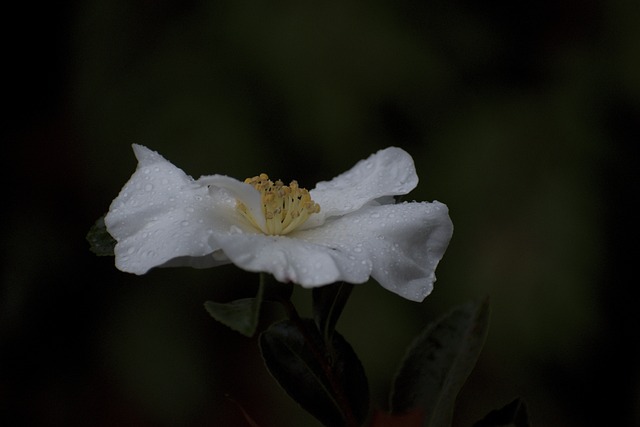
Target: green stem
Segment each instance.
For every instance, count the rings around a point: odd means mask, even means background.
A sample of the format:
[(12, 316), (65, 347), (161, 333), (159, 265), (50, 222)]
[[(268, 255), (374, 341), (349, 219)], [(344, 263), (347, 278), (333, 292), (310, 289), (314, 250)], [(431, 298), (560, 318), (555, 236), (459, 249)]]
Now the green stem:
[(338, 405), (345, 419), (345, 427), (358, 427), (359, 425), (347, 398), (344, 390), (335, 374), (332, 366), (323, 352), (319, 349), (310, 335), (307, 327), (300, 317), (293, 303), (289, 300), (280, 300), (281, 303), (287, 312), (289, 318), (296, 326), (304, 338), (307, 344), (322, 368), (324, 373), (329, 381)]

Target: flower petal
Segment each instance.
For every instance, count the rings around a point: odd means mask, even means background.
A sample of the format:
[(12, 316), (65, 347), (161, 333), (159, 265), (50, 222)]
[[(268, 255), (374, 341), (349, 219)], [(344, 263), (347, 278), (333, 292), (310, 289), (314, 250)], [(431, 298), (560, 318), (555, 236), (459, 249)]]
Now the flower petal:
[(203, 176), (198, 179), (196, 183), (203, 185), (209, 185), (225, 189), (231, 193), (236, 199), (242, 201), (247, 208), (251, 213), (254, 219), (262, 229), (266, 229), (266, 221), (262, 212), (260, 192), (250, 185), (227, 176), (221, 175), (211, 175), (209, 176)]
[[(227, 257), (237, 266), (248, 271), (272, 273), (279, 282), (293, 282), (306, 287), (312, 287), (324, 285), (343, 279), (339, 266), (339, 260), (336, 260), (332, 250), (328, 247), (307, 242), (285, 236), (274, 236), (250, 233), (236, 234), (223, 233), (212, 237), (222, 249)], [(361, 281), (365, 281), (369, 273), (365, 273)], [(370, 264), (367, 271), (371, 270)]]
[(320, 205), (321, 211), (310, 218), (303, 228), (311, 228), (322, 224), (326, 218), (343, 215), (357, 210), (366, 204), (382, 197), (407, 194), (416, 187), (418, 180), (413, 160), (408, 153), (397, 147), (390, 147), (379, 151), (368, 158), (360, 161), (348, 171), (329, 181), (319, 182), (314, 189), (310, 191), (311, 198)]
[(212, 245), (211, 233), (229, 230), (236, 221), (235, 201), (226, 190), (218, 189), (211, 191), (205, 186), (196, 184), (192, 178), (163, 158), (160, 154), (140, 145), (133, 145), (134, 151), (139, 163), (135, 172), (112, 203), (105, 219), (107, 229), (117, 242), (115, 249), (116, 265), (120, 270), (137, 274), (145, 274), (149, 269), (173, 261), (168, 265), (188, 265), (198, 267), (209, 267), (225, 263), (225, 259), (211, 255), (220, 248)]
[(386, 289), (413, 301), (421, 301), (431, 292), (435, 278), (434, 271), (450, 240), (453, 228), (446, 205), (437, 202), (429, 203), (410, 203), (366, 207), (357, 212), (328, 221), (322, 227), (294, 232), (288, 236), (272, 236), (250, 233), (228, 233), (214, 234), (212, 238), (234, 264), (248, 271), (272, 273), (279, 281), (296, 283), (306, 287), (316, 287), (342, 280), (352, 283), (364, 283), (372, 276)]
[(299, 232), (294, 237), (310, 242), (336, 248), (342, 261), (340, 267), (343, 274), (342, 280), (349, 281), (346, 271), (356, 275), (361, 273), (361, 264), (366, 261), (371, 267), (371, 276), (385, 288), (403, 297), (413, 301), (421, 301), (431, 292), (435, 278), (434, 272), (448, 245), (453, 229), (446, 205), (438, 202), (428, 203), (424, 202), (366, 207), (357, 212), (327, 222), (321, 227)]

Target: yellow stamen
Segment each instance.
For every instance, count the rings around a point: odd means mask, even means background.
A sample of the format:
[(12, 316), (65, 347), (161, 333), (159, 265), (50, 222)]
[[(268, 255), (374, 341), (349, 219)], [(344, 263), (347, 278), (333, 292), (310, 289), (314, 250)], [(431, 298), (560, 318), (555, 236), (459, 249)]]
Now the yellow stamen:
[(320, 212), (320, 206), (312, 200), (307, 190), (299, 187), (297, 181), (293, 181), (287, 186), (281, 181), (272, 182), (266, 174), (263, 173), (252, 178), (247, 178), (244, 182), (253, 186), (261, 195), (261, 210), (265, 220), (264, 229), (259, 223), (245, 204), (238, 200), (236, 208), (254, 227), (269, 235), (286, 235), (304, 223), (312, 214)]

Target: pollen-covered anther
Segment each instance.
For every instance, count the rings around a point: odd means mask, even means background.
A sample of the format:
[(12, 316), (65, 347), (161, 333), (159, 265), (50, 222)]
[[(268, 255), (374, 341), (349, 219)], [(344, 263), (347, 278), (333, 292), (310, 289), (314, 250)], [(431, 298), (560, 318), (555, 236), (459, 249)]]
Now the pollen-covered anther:
[(299, 187), (297, 181), (293, 181), (287, 186), (280, 180), (273, 182), (263, 173), (252, 178), (247, 178), (244, 182), (253, 186), (261, 195), (261, 212), (265, 220), (264, 226), (261, 225), (261, 221), (256, 221), (251, 211), (241, 201), (237, 201), (236, 208), (252, 225), (266, 234), (273, 235), (286, 235), (304, 223), (312, 214), (320, 212), (320, 206), (312, 200), (307, 190)]

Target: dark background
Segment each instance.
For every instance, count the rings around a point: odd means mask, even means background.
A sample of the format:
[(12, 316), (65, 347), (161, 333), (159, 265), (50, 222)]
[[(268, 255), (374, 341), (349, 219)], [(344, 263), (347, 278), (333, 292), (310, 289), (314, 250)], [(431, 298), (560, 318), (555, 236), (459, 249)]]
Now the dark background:
[[(456, 305), (489, 294), (493, 305), (492, 323), (485, 349), (459, 400), (456, 426), (469, 426), (487, 412), (520, 396), (527, 401), (534, 426), (640, 425), (639, 320), (634, 264), (637, 260), (637, 210), (630, 205), (637, 197), (640, 122), (640, 5), (635, 1), (490, 2), (452, 1), (308, 1), (234, 2), (93, 0), (79, 3), (11, 3), (3, 14), (4, 119), (2, 237), (2, 284), (0, 296), (0, 425), (138, 426), (243, 425), (241, 406), (262, 426), (312, 425), (307, 415), (293, 404), (264, 371), (255, 342), (231, 332), (208, 317), (202, 305), (207, 298), (221, 301), (251, 295), (258, 279), (231, 266), (208, 270), (165, 269), (139, 277), (116, 271), (112, 259), (91, 255), (84, 237), (91, 224), (102, 215), (136, 166), (130, 144), (146, 144), (193, 176), (221, 173), (241, 178), (263, 172), (310, 187), (341, 172), (378, 149), (396, 144), (413, 154), (421, 182), (410, 198), (447, 202), (456, 228), (433, 294), (421, 304), (407, 302), (371, 283), (357, 287), (338, 327), (357, 350), (369, 375), (375, 405), (384, 409), (389, 382), (408, 342), (426, 323)], [(298, 289), (294, 296), (302, 311), (308, 311), (309, 292)]]

